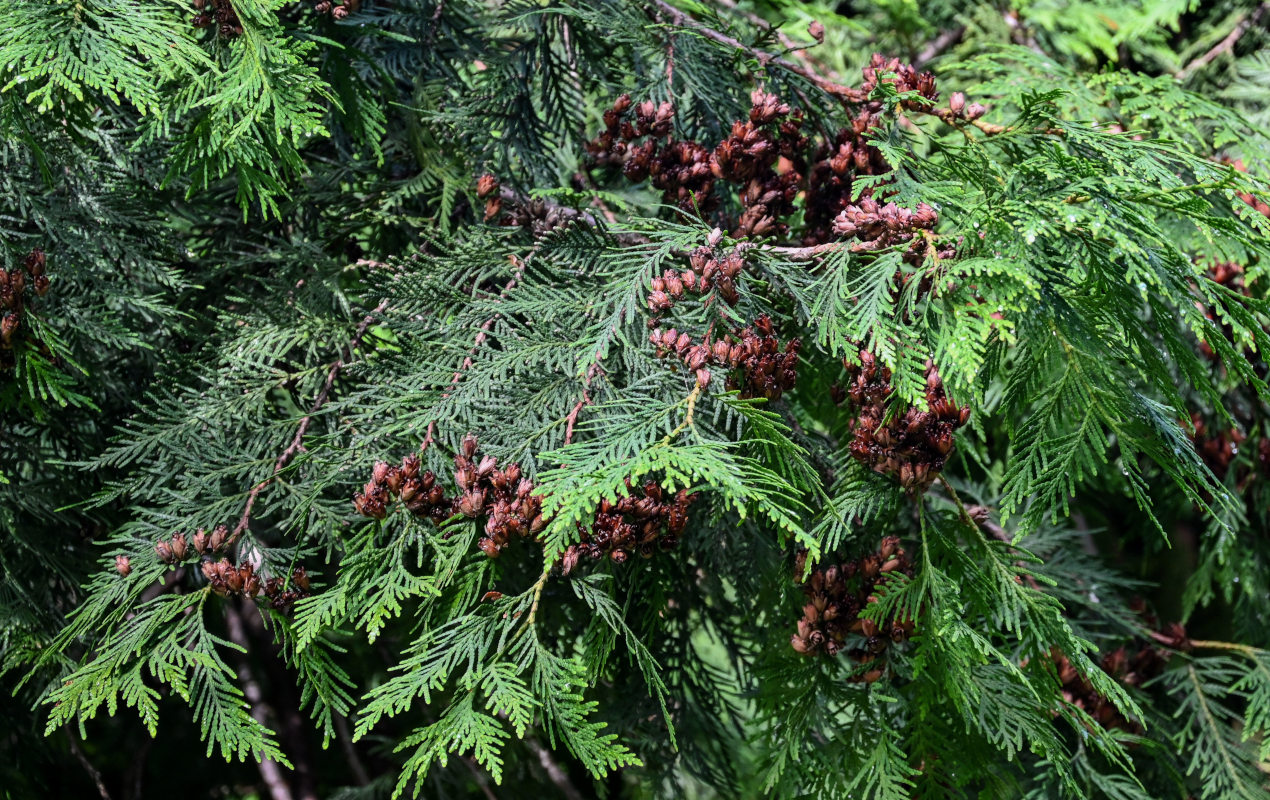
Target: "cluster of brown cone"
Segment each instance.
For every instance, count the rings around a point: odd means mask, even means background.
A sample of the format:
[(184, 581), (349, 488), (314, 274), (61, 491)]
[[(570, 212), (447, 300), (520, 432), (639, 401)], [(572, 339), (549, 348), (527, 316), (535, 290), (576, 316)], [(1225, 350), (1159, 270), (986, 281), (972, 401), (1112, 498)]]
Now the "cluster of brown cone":
[[(1184, 627), (1177, 622), (1168, 624), (1162, 631), (1152, 634), (1153, 641), (1140, 642), (1130, 647), (1122, 646), (1106, 654), (1099, 663), (1100, 669), (1126, 687), (1139, 687), (1163, 672), (1173, 651), (1189, 651), (1192, 645)], [(1115, 728), (1133, 733), (1142, 733), (1142, 728), (1137, 722), (1126, 718), (1113, 704), (1095, 690), (1058, 649), (1052, 649), (1051, 654), (1061, 686), (1063, 700), (1085, 711), (1105, 729)], [(1153, 614), (1149, 614), (1143, 601), (1136, 598), (1130, 607), (1141, 615), (1151, 628), (1159, 625)]]
[(807, 601), (790, 642), (796, 652), (806, 655), (821, 653), (832, 656), (842, 651), (853, 638), (857, 645), (848, 651), (848, 655), (862, 667), (852, 676), (854, 681), (871, 683), (879, 679), (885, 672), (885, 654), (890, 646), (904, 642), (914, 632), (913, 620), (890, 618), (880, 623), (859, 616), (868, 604), (876, 602), (875, 591), (890, 573), (913, 575), (913, 567), (897, 537), (882, 538), (878, 550), (854, 560), (816, 569), (803, 581), (806, 551), (800, 553), (795, 564), (795, 580), (802, 581), (802, 589)]
[(969, 406), (959, 406), (945, 394), (941, 380), (931, 361), (926, 366), (926, 410), (911, 406), (901, 413), (888, 413), (887, 400), (892, 391), (890, 370), (866, 350), (860, 350), (857, 363), (844, 361), (848, 379), (846, 387), (837, 389), (835, 400), (849, 400), (857, 415), (852, 423), (853, 438), (849, 448), (852, 456), (876, 472), (893, 476), (908, 493), (917, 494), (924, 492), (938, 476), (954, 447), (956, 430), (968, 421), (970, 413)]
[(785, 236), (790, 232), (786, 220), (802, 206), (805, 229), (800, 240), (806, 245), (822, 244), (835, 239), (834, 221), (856, 200), (881, 196), (889, 190), (873, 182), (863, 187), (856, 185), (855, 177), (882, 175), (892, 170), (878, 150), (868, 141), (882, 123), (885, 103), (867, 97), (880, 81), (892, 84), (898, 92), (913, 93), (900, 103), (905, 109), (932, 114), (950, 124), (978, 120), (987, 110), (979, 103), (967, 103), (963, 93), (953, 93), (948, 108), (934, 108), (938, 95), (934, 75), (875, 53), (865, 72), (852, 123), (820, 141), (803, 134), (803, 112), (764, 91), (753, 92), (748, 119), (734, 121), (726, 138), (714, 145), (673, 137), (675, 109), (669, 103), (635, 102), (624, 94), (604, 113), (605, 128), (586, 146), (595, 166), (619, 167), (630, 182), (650, 181), (663, 195), (663, 200), (695, 215), (710, 216), (720, 207), (721, 199), (715, 189), (720, 183), (732, 186), (741, 212), (726, 224), (734, 236)]
[(192, 25), (197, 28), (204, 28), (215, 27), (217, 32), (222, 36), (229, 38), (235, 38), (243, 33), (241, 21), (233, 5), (231, 0), (191, 0), (195, 10), (199, 12), (191, 21)]
[[(432, 471), (420, 472), (419, 456), (406, 456), (399, 468), (380, 461), (374, 466), (371, 479), (353, 499), (357, 513), (376, 519), (386, 518), (390, 501), (397, 499), (414, 515), (426, 517), (438, 524), (458, 514), (471, 518), (486, 518), (479, 547), (489, 558), (497, 557), (517, 538), (537, 539), (548, 523), (542, 512), (542, 497), (536, 493), (534, 483), (521, 475), (521, 467), (514, 462), (501, 469), (493, 456), (478, 456), (478, 439), (469, 433), (462, 441), (455, 459), (454, 483), (460, 493), (448, 497)], [(686, 524), (688, 509), (698, 496), (683, 490), (666, 497), (657, 481), (649, 480), (637, 489), (627, 482), (627, 495), (614, 502), (602, 500), (590, 525), (579, 524), (579, 542), (567, 548), (562, 560), (563, 573), (568, 574), (584, 555), (596, 560), (606, 556), (619, 564), (635, 553), (648, 557), (658, 550), (673, 549)]]
[(771, 318), (762, 314), (753, 324), (736, 331), (734, 336), (725, 336), (713, 342), (694, 343), (690, 335), (671, 328), (664, 331), (657, 329), (649, 336), (658, 357), (665, 357), (673, 353), (691, 370), (695, 370), (699, 385), (707, 385), (711, 377), (708, 367), (714, 365), (728, 370), (727, 389), (739, 389), (741, 398), (761, 397), (770, 400), (778, 400), (784, 392), (794, 388), (797, 378), (798, 354), (801, 343), (796, 337), (782, 346), (775, 335)]
[(12, 356), (9, 352), (17, 341), (17, 335), (29, 302), (27, 295), (28, 288), (37, 298), (46, 295), (50, 287), (50, 281), (46, 274), (46, 256), (41, 248), (33, 248), (23, 260), (22, 267), (11, 271), (0, 268), (0, 368), (12, 367)]
[(156, 555), (163, 563), (171, 565), (184, 561), (190, 555), (208, 557), (225, 549), (228, 543), (230, 535), (228, 527), (224, 525), (218, 525), (210, 533), (200, 528), (191, 538), (182, 532), (175, 533), (167, 539), (157, 542), (154, 547)]

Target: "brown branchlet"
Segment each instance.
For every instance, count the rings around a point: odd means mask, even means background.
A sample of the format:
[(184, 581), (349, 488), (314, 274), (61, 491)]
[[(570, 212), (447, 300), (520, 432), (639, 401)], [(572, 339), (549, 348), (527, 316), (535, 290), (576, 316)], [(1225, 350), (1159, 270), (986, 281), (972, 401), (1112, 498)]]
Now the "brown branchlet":
[(853, 676), (852, 681), (873, 683), (883, 675), (885, 668), (885, 654), (890, 645), (903, 643), (914, 632), (913, 620), (892, 618), (879, 623), (859, 616), (869, 603), (876, 602), (876, 588), (892, 573), (913, 574), (913, 567), (897, 537), (884, 537), (877, 550), (858, 559), (831, 566), (822, 566), (802, 580), (806, 552), (800, 553), (795, 565), (795, 581), (802, 581), (802, 589), (807, 601), (790, 642), (796, 652), (807, 655), (822, 653), (833, 656), (846, 649), (849, 643), (856, 644), (847, 655), (864, 667)]
[(782, 345), (775, 335), (771, 318), (762, 314), (753, 324), (713, 342), (695, 343), (691, 336), (671, 328), (666, 330), (656, 329), (649, 335), (658, 357), (677, 356), (688, 369), (696, 371), (703, 385), (709, 382), (710, 374), (707, 368), (712, 365), (728, 370), (727, 389), (739, 389), (741, 398), (761, 397), (777, 401), (784, 392), (794, 388), (797, 378), (798, 354), (801, 343), (797, 337)]
[(852, 424), (853, 439), (850, 445), (851, 455), (877, 472), (894, 476), (908, 493), (917, 494), (924, 492), (937, 477), (954, 447), (954, 433), (970, 418), (969, 406), (959, 406), (945, 395), (942, 382), (932, 363), (928, 361), (926, 371), (926, 399), (928, 410), (911, 407), (901, 413), (888, 415), (886, 399), (891, 393), (891, 372), (869, 352), (861, 350), (858, 363), (844, 362), (849, 377), (844, 391), (858, 414)]

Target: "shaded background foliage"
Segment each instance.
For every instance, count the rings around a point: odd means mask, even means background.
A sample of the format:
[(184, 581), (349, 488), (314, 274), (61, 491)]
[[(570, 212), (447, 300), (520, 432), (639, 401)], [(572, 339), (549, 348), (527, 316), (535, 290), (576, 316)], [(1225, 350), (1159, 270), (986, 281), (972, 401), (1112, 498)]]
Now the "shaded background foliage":
[[(657, 3), (364, 1), (341, 15), (282, 0), (236, 0), (241, 36), (193, 27), (184, 2), (0, 0), (1, 226), (4, 269), (16, 270), (34, 246), (47, 253), (50, 293), (32, 302), (13, 365), (0, 374), (0, 684), (4, 791), (11, 796), (386, 797), (405, 767), (428, 795), (1138, 796), (1171, 785), (1209, 797), (1265, 796), (1241, 731), (1266, 722), (1267, 472), (1251, 443), (1206, 475), (1171, 411), (1197, 411), (1214, 436), (1231, 426), (1266, 437), (1259, 357), (1204, 369), (1171, 351), (1135, 398), (1106, 391), (1160, 340), (1191, 349), (1189, 298), (1154, 283), (1149, 301), (1119, 284), (1127, 270), (1177, 277), (1192, 256), (1244, 263), (1263, 300), (1265, 224), (1243, 206), (1218, 156), (1240, 158), (1252, 176), (1269, 174), (1270, 12), (1264, 3)], [(872, 550), (883, 532), (915, 537), (911, 505), (827, 443), (847, 434), (826, 400), (849, 342), (904, 332), (903, 311), (884, 303), (869, 318), (845, 303), (870, 271), (812, 272), (803, 263), (760, 250), (761, 283), (745, 290), (743, 311), (786, 319), (833, 369), (803, 368), (797, 398), (771, 404), (772, 417), (741, 401), (702, 399), (700, 440), (647, 449), (679, 423), (687, 384), (643, 345), (648, 263), (700, 245), (710, 226), (667, 212), (656, 193), (587, 167), (584, 144), (603, 127), (601, 115), (618, 95), (674, 101), (676, 135), (713, 144), (746, 114), (760, 73), (767, 89), (806, 112), (808, 131), (834, 131), (842, 110), (804, 73), (759, 62), (764, 52), (853, 87), (874, 51), (936, 70), (944, 93), (960, 88), (990, 105), (992, 123), (1068, 126), (1066, 154), (1024, 138), (964, 144), (894, 126), (882, 144), (905, 197), (935, 203), (1038, 274), (1094, 287), (1046, 296), (1063, 307), (1085, 383), (1053, 381), (1064, 356), (1036, 316), (1013, 320), (1020, 348), (933, 353), (955, 396), (983, 399), (949, 469), (965, 501), (1012, 512), (1072, 629), (1105, 650), (1146, 634), (1140, 618), (1098, 598), (1146, 596), (1162, 619), (1235, 648), (1172, 669), (1146, 704), (1149, 738), (1080, 736), (1041, 717), (1014, 718), (1005, 704), (1027, 685), (988, 669), (946, 682), (982, 684), (983, 734), (932, 698), (938, 681), (870, 693), (844, 681), (842, 666), (797, 658), (789, 648), (800, 594), (788, 580), (790, 535), (828, 557)], [(396, 745), (431, 723), (441, 724), (453, 696), (442, 678), (436, 702), (392, 710), (392, 698), (420, 692), (429, 651), (485, 664), (476, 644), (500, 626), (494, 608), (525, 614), (540, 570), (536, 547), (520, 542), (495, 563), (472, 557), (477, 531), (447, 537), (397, 516), (381, 527), (356, 517), (348, 502), (376, 459), (400, 457), (435, 432), (437, 445), (422, 454), (438, 473), (466, 432), (572, 500), (558, 516), (588, 513), (603, 485), (617, 489), (632, 460), (659, 474), (715, 475), (676, 556), (547, 582), (538, 629), (515, 649), (538, 672), (520, 689), (512, 674), (503, 715), (522, 735), (471, 733), (476, 741), (506, 743), (501, 757), (469, 751), (432, 768)], [(952, 584), (991, 583), (968, 609), (995, 609), (1001, 626), (1059, 628), (1048, 605), (1000, 583), (1020, 555), (992, 545), (957, 544), (956, 513), (948, 501), (922, 515), (921, 550), (932, 563), (886, 601), (930, 614)], [(174, 531), (242, 523), (246, 541), (275, 575), (305, 563), (315, 576), (293, 618), (200, 593), (193, 562), (168, 572), (151, 546)], [(616, 208), (621, 223), (598, 233), (577, 226), (543, 237), (517, 227), (485, 227), (475, 177), (596, 218)], [(1003, 303), (1029, 308), (1027, 270), (999, 270), (986, 250), (962, 261)], [(576, 685), (620, 737), (564, 747)], [(1050, 265), (1070, 260), (1074, 194), (1082, 225), (1102, 222), (1110, 241), (1088, 243), (1088, 273), (1059, 275)], [(116, 641), (119, 670), (93, 675), (109, 631), (136, 631), (137, 600), (159, 616), (151, 638)], [(1157, 219), (1133, 204), (1181, 175), (1216, 189), (1200, 198), (1165, 194)], [(530, 347), (477, 359), (457, 384), (474, 334), (514, 335)], [(1229, 717), (1218, 731), (1188, 727), (1207, 698)], [(981, 334), (944, 325), (952, 305), (923, 332), (931, 342)], [(824, 507), (757, 489), (776, 475)], [(554, 724), (528, 697), (553, 692), (568, 699)], [(912, 757), (959, 745), (959, 772)], [(200, 712), (178, 696), (172, 674), (192, 674)], [(1089, 750), (1130, 759), (1146, 790)], [(588, 369), (597, 347), (612, 353), (602, 380)], [(1239, 768), (1222, 775), (1223, 747), (1246, 752)], [(460, 580), (444, 585), (424, 565), (450, 564)], [(109, 565), (130, 553), (135, 574), (123, 582)], [(976, 386), (976, 366), (998, 364), (992, 386)], [(1095, 420), (1087, 439), (1063, 427), (1076, 418)], [(1110, 130), (1141, 131), (1143, 142), (1119, 145)], [(476, 605), (497, 584), (508, 606)], [(993, 565), (989, 580), (955, 553)], [(147, 678), (137, 659), (165, 653)], [(1125, 344), (1139, 317), (1148, 337)]]

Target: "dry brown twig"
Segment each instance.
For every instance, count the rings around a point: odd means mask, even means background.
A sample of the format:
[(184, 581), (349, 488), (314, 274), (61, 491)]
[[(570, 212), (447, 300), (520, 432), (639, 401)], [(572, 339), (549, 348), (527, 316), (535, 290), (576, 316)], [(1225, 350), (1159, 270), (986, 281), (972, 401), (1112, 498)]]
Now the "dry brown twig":
[(331, 365), (322, 388), (308, 411), (301, 419), (296, 432), (290, 443), (277, 458), (270, 476), (254, 486), (250, 491), (242, 514), (227, 543), (227, 547), (232, 546), (247, 528), (250, 522), (250, 516), (255, 503), (262, 490), (276, 479), (297, 452), (304, 450), (303, 439), (314, 416), (326, 403), (334, 383), (346, 361), (350, 361), (373, 320), (386, 309), (389, 301), (386, 297), (375, 309), (364, 317), (346, 348), (346, 353), (342, 355)]
[(1260, 23), (1261, 19), (1270, 9), (1270, 2), (1262, 2), (1258, 7), (1239, 21), (1227, 36), (1210, 49), (1187, 64), (1175, 77), (1184, 80), (1197, 70), (1207, 65), (1223, 54), (1231, 51), (1240, 39), (1247, 31)]

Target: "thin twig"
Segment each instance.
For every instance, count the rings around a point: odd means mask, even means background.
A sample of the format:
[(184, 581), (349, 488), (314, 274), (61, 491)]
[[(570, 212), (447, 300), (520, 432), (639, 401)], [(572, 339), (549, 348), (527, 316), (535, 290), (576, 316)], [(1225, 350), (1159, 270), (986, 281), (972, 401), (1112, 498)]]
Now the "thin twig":
[(705, 37), (743, 52), (754, 58), (764, 67), (773, 65), (794, 73), (804, 78), (825, 92), (848, 102), (861, 103), (867, 99), (867, 93), (862, 90), (845, 86), (817, 73), (811, 69), (788, 59), (746, 45), (733, 37), (711, 28), (693, 19), (664, 0), (652, 0), (653, 5), (666, 15), (673, 24), (692, 30)]
[(529, 612), (517, 635), (521, 635), (533, 626), (539, 606), (542, 591), (550, 575), (552, 566), (549, 562), (544, 569), (540, 576), (531, 589), (532, 593), (532, 600)]
[(364, 317), (347, 346), (346, 354), (341, 356), (331, 365), (324, 384), (311, 407), (301, 420), (292, 441), (276, 460), (270, 477), (254, 486), (249, 493), (243, 512), (227, 543), (230, 547), (248, 527), (252, 510), (260, 492), (276, 478), (295, 454), (303, 449), (303, 438), (314, 416), (327, 401), (330, 392), (337, 377), (347, 360), (351, 360), (365, 333), (377, 315), (386, 309), (389, 301), (385, 298), (372, 312)]
[(81, 749), (70, 727), (66, 726), (64, 730), (66, 734), (70, 750), (93, 781), (100, 795), (103, 800), (111, 800), (111, 797), (98, 770), (93, 766)]
[(913, 69), (919, 69), (948, 50), (959, 42), (967, 29), (962, 25), (942, 32), (923, 49), (912, 62)]
[(571, 441), (578, 414), (582, 408), (592, 402), (588, 392), (595, 373), (603, 371), (600, 365), (601, 351), (597, 350), (594, 358), (584, 374), (582, 397), (572, 409), (566, 419), (566, 432), (564, 444), (569, 445)]
[[(474, 364), (473, 358), (481, 346), (486, 341), (489, 332), (494, 324), (501, 316), (501, 312), (495, 312), (492, 316), (485, 320), (478, 330), (474, 343), (461, 365), (455, 372), (448, 387), (442, 395), (443, 400), (448, 398), (450, 394), (457, 385), (464, 372)], [(516, 269), (512, 277), (504, 286), (500, 292), (496, 302), (500, 302), (506, 298), (518, 283), (523, 274), (525, 266), (525, 261), (513, 255), (512, 259)], [(430, 431), (432, 426), (430, 422)]]
[(659, 446), (668, 446), (678, 434), (693, 424), (693, 419), (696, 401), (700, 395), (703, 386), (698, 381), (686, 399), (687, 410), (684, 420), (674, 429), (664, 437)]
[(769, 21), (756, 14), (739, 8), (735, 0), (715, 0), (718, 4), (744, 16), (754, 25), (765, 32), (774, 32), (778, 40), (788, 51), (800, 51), (809, 46), (799, 45), (791, 39), (778, 27), (773, 26)]
[(537, 757), (541, 765), (552, 783), (566, 800), (582, 800), (582, 796), (578, 789), (571, 782), (567, 774), (556, 761), (549, 750), (533, 738), (527, 738), (523, 740), (525, 744)]
[[(861, 88), (848, 87), (817, 72), (810, 67), (744, 44), (733, 37), (709, 27), (693, 19), (664, 0), (652, 0), (653, 5), (665, 13), (674, 24), (693, 31), (709, 39), (741, 51), (756, 59), (762, 67), (776, 66), (800, 76), (827, 93), (848, 103), (861, 104), (868, 100), (870, 94)], [(948, 124), (965, 131), (965, 124), (971, 125), (988, 135), (996, 135), (1009, 132), (1015, 129), (1009, 127), (987, 122), (981, 119), (967, 120), (957, 115), (949, 108), (932, 108), (915, 108), (914, 112), (936, 117)], [(1046, 134), (1062, 135), (1061, 129), (1045, 129)]]
[(476, 782), (486, 800), (498, 800), (497, 796), (493, 793), (488, 784), (488, 779), (474, 761), (471, 756), (463, 756), (461, 759), (473, 775)]
[(347, 722), (343, 715), (337, 713), (332, 715), (333, 722), (340, 745), (355, 780), (359, 786), (367, 786), (370, 782), (369, 775), (354, 746)]
[(792, 260), (810, 260), (816, 257), (836, 250), (847, 244), (841, 241), (837, 241), (804, 247), (760, 245), (755, 249), (770, 251)]
[[(264, 700), (264, 694), (250, 667), (246, 654), (248, 647), (248, 641), (242, 618), (232, 603), (228, 603), (225, 607), (226, 628), (229, 639), (242, 650), (235, 649), (238, 675), (241, 682), (244, 695), (249, 704), (251, 716), (260, 724), (268, 727), (268, 706)], [(268, 790), (272, 800), (292, 800), (293, 796), (288, 783), (279, 764), (270, 758), (261, 758), (257, 763), (258, 771)]]
[(578, 401), (571, 410), (566, 419), (566, 430), (564, 444), (567, 445), (571, 443), (574, 429), (578, 414), (581, 409), (589, 400), (584, 389), (583, 399)]
[(667, 93), (673, 100), (674, 92), (673, 86), (674, 64), (674, 58), (675, 54), (674, 47), (674, 37), (672, 33), (667, 39), (666, 50), (666, 71)]
[(1270, 2), (1263, 2), (1254, 10), (1238, 22), (1229, 34), (1208, 51), (1192, 60), (1180, 71), (1175, 75), (1179, 79), (1184, 80), (1197, 70), (1207, 65), (1223, 54), (1232, 50), (1242, 36), (1251, 28), (1259, 23), (1261, 18), (1270, 8)]
[(938, 477), (939, 482), (956, 506), (962, 519), (972, 528), (978, 529), (979, 525), (963, 504), (958, 494), (942, 473)]

